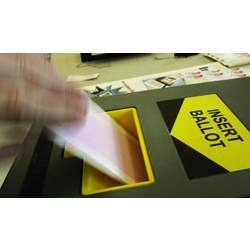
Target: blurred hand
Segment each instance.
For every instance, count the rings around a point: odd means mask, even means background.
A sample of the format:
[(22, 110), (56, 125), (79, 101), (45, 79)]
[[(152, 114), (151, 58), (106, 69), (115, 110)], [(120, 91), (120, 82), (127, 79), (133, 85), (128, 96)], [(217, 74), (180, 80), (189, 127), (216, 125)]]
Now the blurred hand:
[(46, 123), (55, 122), (63, 122), (79, 120), (85, 116), (87, 109), (87, 104), (88, 100), (87, 95), (65, 84), (65, 80), (58, 74), (54, 65), (46, 59), (45, 54), (0, 54), (0, 119), (3, 120), (41, 121)]

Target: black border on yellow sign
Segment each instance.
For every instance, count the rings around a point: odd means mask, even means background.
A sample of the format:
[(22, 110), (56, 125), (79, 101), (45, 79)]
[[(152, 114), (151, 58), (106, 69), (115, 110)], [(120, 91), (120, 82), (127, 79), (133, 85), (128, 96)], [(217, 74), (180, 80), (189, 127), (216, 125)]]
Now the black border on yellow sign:
[[(225, 173), (230, 172), (221, 166), (206, 157), (180, 141), (172, 136), (171, 136), (181, 160), (184, 168), (189, 179), (193, 179), (203, 177)], [(179, 112), (183, 104), (184, 98), (170, 100), (162, 101), (157, 103), (162, 115), (169, 132), (170, 133), (172, 129)]]

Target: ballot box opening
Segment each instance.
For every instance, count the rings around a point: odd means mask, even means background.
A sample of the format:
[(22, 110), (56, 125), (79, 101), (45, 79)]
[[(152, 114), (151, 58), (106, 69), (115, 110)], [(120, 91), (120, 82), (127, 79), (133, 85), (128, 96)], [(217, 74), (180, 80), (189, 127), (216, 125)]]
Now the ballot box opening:
[[(138, 140), (140, 147), (140, 151), (138, 157), (143, 165), (143, 168), (145, 168), (145, 179), (139, 182), (128, 184), (124, 184), (117, 181), (99, 171), (93, 167), (85, 163), (83, 167), (82, 187), (81, 191), (83, 195), (88, 195), (100, 193), (105, 192), (114, 191), (137, 187), (151, 184), (154, 182), (154, 178), (151, 165), (145, 143), (137, 112), (136, 108), (125, 108), (127, 109), (113, 110), (106, 113), (110, 116), (135, 138)], [(72, 156), (66, 146), (65, 148), (64, 157), (68, 157)]]

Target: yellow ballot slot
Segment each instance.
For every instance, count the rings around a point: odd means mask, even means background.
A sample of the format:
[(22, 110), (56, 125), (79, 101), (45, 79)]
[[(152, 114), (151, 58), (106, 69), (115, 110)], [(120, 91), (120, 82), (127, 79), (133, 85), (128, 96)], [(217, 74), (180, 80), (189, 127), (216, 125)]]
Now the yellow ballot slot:
[[(83, 170), (82, 193), (83, 195), (87, 195), (105, 192), (125, 189), (137, 187), (151, 184), (154, 182), (154, 178), (151, 165), (142, 132), (137, 112), (135, 108), (128, 108), (126, 109), (116, 110), (107, 112), (108, 116), (109, 115), (128, 132), (135, 138), (138, 140), (141, 149), (139, 153), (137, 152), (138, 155), (135, 155), (136, 159), (143, 162), (139, 162), (144, 165), (145, 171), (145, 180), (136, 183), (126, 184), (122, 184), (99, 171), (93, 167), (85, 163)], [(64, 157), (72, 157), (66, 145), (64, 153)]]

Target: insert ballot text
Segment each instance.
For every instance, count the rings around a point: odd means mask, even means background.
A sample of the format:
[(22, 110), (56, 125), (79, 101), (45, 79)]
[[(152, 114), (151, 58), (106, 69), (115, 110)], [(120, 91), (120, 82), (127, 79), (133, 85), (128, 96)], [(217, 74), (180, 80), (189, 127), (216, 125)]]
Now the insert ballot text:
[[(243, 138), (242, 137), (229, 121), (227, 117), (225, 117), (219, 109), (211, 109), (213, 110), (208, 110), (204, 112), (201, 110), (190, 111), (190, 115), (191, 115), (200, 131), (204, 136), (204, 139), (209, 142), (209, 146), (212, 147), (225, 147), (230, 143), (240, 143), (244, 142)], [(219, 129), (221, 133), (217, 133), (215, 127), (219, 128)], [(211, 122), (208, 117), (213, 120)]]

